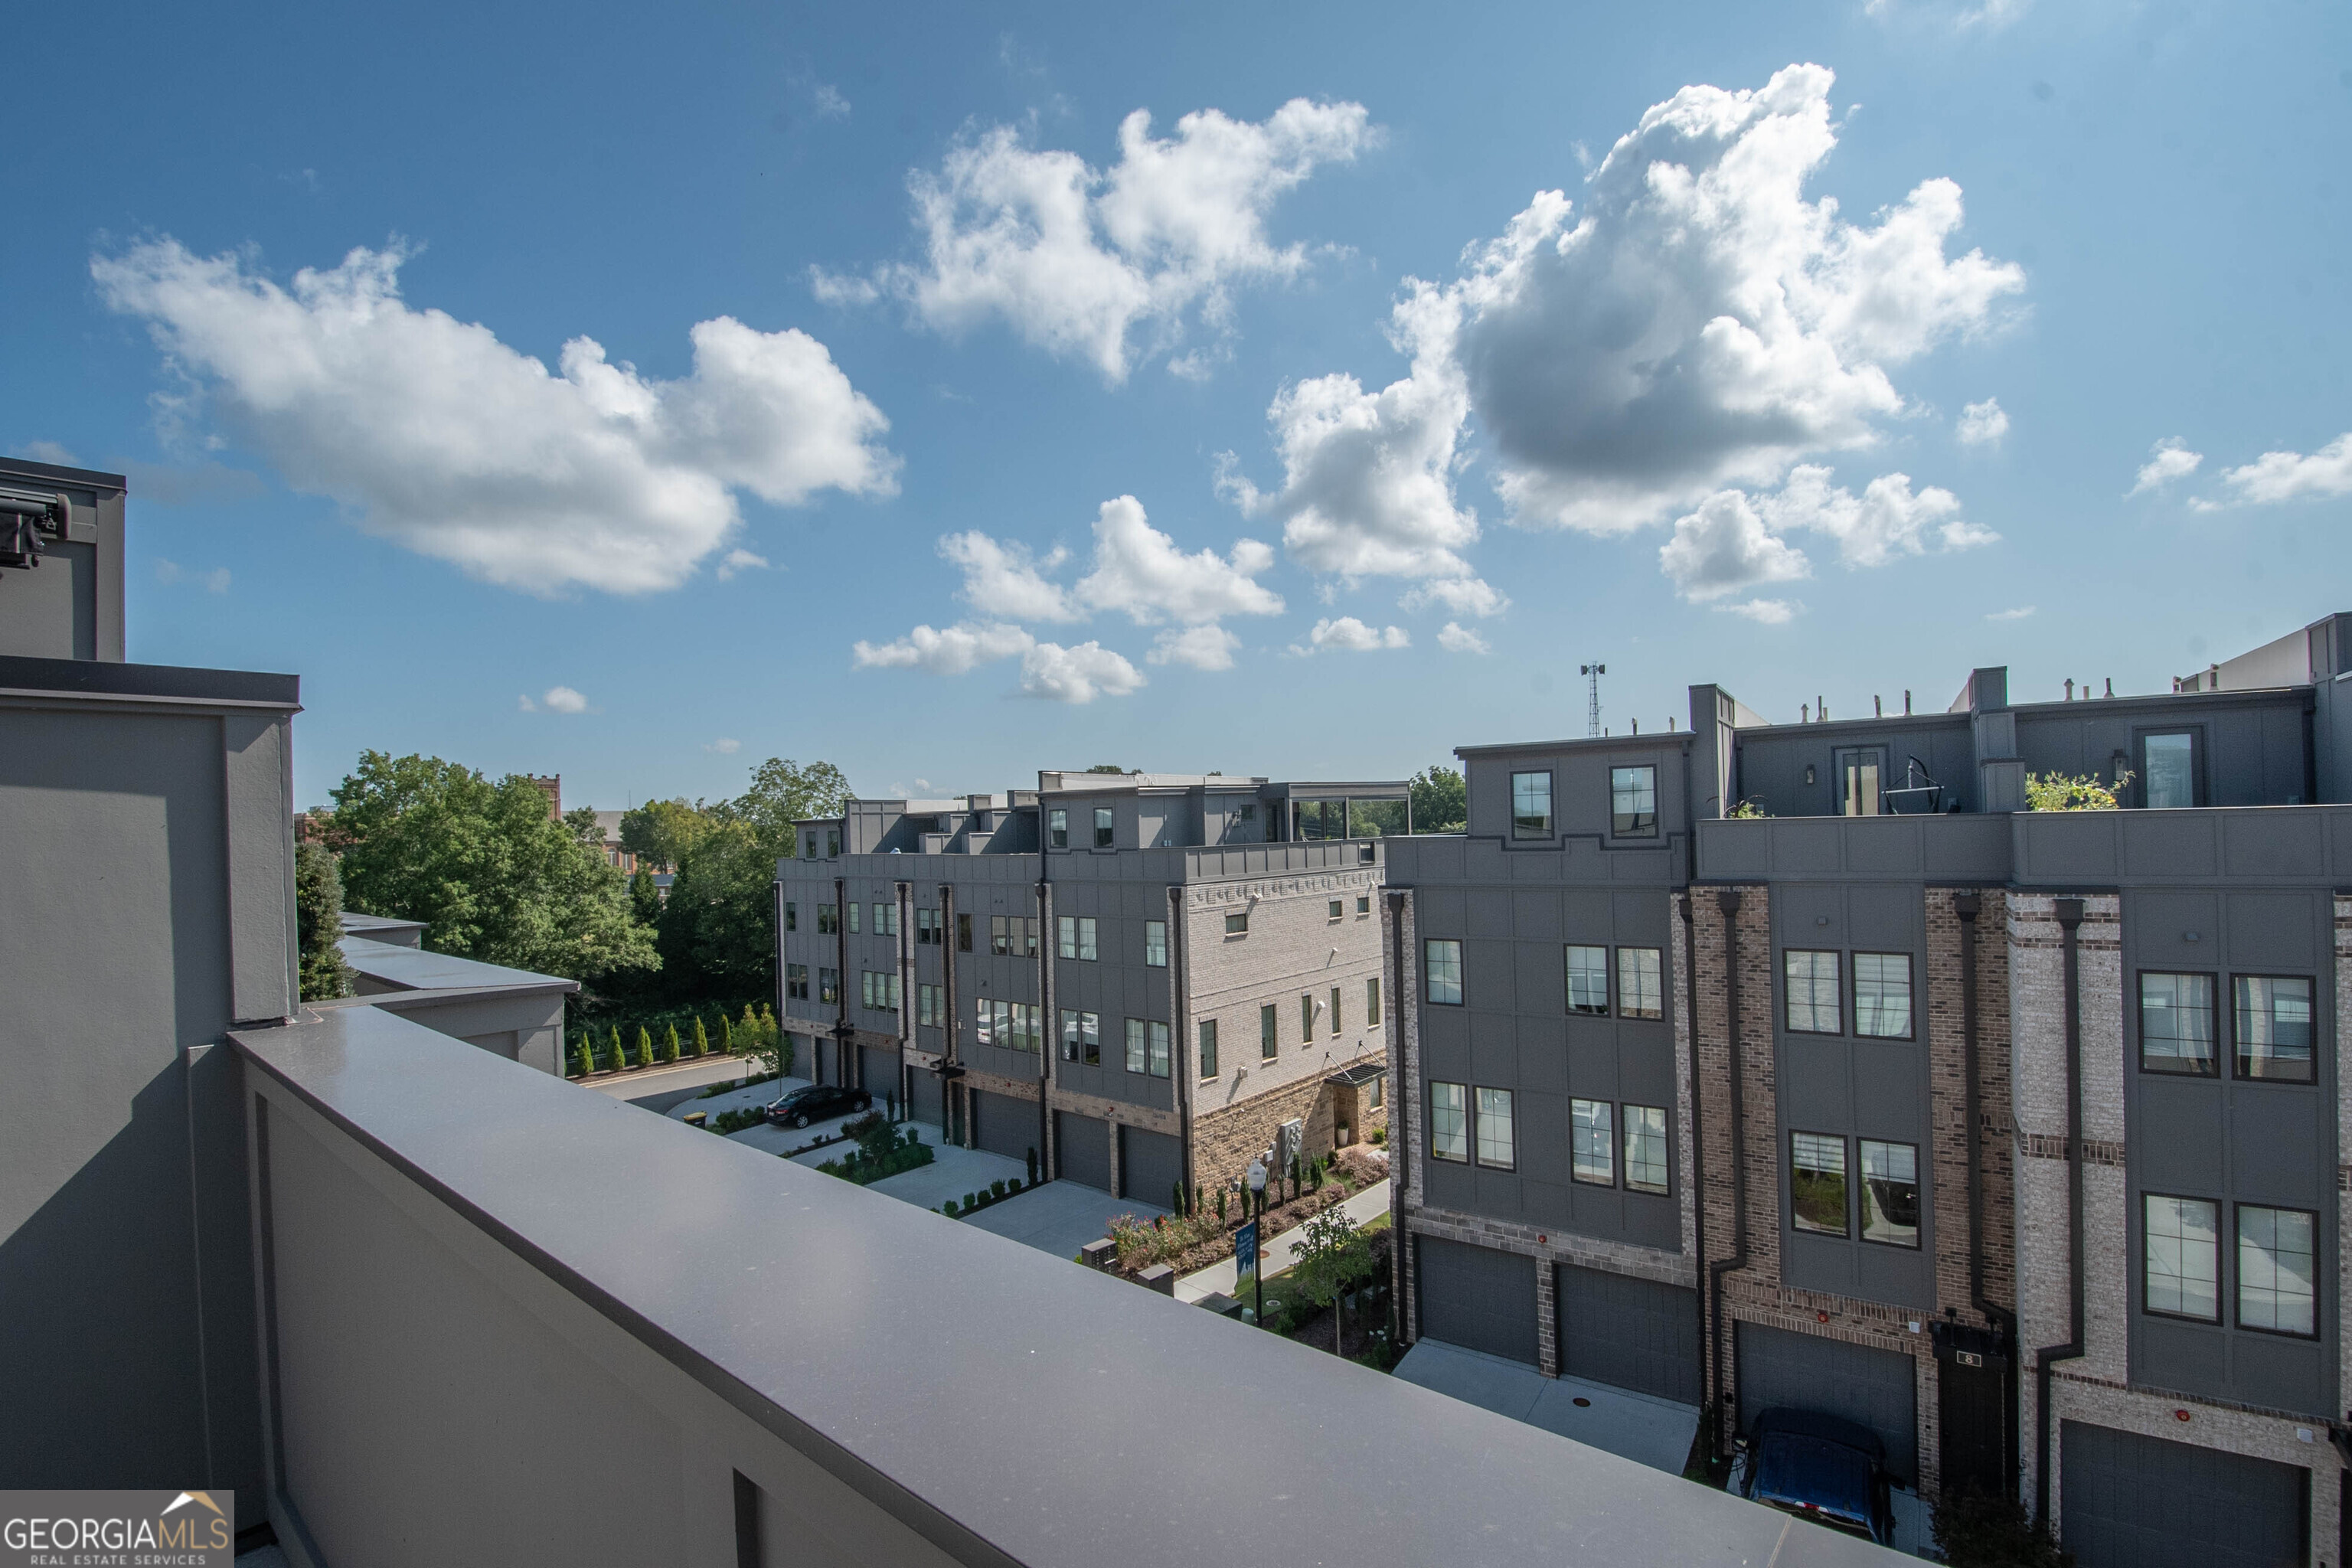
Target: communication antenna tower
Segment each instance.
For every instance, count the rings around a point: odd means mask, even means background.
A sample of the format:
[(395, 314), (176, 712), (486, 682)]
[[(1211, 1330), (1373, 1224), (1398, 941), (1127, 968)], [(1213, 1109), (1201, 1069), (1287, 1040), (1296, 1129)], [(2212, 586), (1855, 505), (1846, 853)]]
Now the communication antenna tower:
[(1588, 707), (1589, 736), (1594, 738), (1601, 736), (1601, 711), (1598, 695), (1598, 679), (1606, 673), (1606, 665), (1595, 662), (1581, 665), (1579, 671), (1588, 679)]

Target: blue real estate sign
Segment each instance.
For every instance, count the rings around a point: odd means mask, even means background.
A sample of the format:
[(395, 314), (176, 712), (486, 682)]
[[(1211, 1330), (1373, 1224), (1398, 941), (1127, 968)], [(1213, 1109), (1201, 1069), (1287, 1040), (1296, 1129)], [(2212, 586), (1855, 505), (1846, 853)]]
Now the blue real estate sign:
[(1257, 1272), (1259, 1225), (1254, 1219), (1237, 1232), (1235, 1239), (1236, 1285), (1248, 1282)]

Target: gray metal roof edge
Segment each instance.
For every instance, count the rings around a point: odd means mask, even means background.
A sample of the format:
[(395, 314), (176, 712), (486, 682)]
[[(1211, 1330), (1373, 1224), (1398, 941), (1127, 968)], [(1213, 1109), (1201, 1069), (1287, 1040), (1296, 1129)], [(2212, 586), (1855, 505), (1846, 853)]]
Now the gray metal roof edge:
[(1454, 754), (1461, 759), (1516, 752), (1548, 752), (1648, 747), (1677, 744), (1686, 750), (1696, 737), (1687, 730), (1674, 730), (1644, 735), (1588, 737), (1465, 745), (1454, 748)]
[(105, 700), (156, 700), (231, 706), (260, 706), (292, 710), (300, 710), (299, 675), (89, 660), (0, 656), (0, 693), (42, 697), (63, 696)]
[(51, 480), (128, 492), (128, 479), (124, 475), (44, 462), (26, 458), (0, 457), (0, 475)]
[[(1021, 1568), (1016, 1560), (797, 1417), (434, 1175), (273, 1062), (249, 1037), (263, 1031), (231, 1031), (227, 1037), (240, 1056), (315, 1112), (562, 1288), (608, 1319), (887, 1513), (958, 1560), (1002, 1568)], [(446, 1038), (421, 1026), (398, 1021), (436, 1039)]]

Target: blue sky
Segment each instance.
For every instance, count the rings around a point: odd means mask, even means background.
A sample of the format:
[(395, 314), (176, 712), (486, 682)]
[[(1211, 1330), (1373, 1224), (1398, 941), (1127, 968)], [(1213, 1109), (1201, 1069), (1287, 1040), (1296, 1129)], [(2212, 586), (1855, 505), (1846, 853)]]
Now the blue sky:
[(320, 801), (362, 747), (431, 752), (495, 772), (562, 772), (570, 805), (734, 794), (761, 756), (835, 760), (861, 791), (993, 789), (1087, 763), (1307, 776), (1401, 775), (1466, 744), (1582, 732), (1581, 661), (1605, 659), (1604, 720), (1662, 728), (1695, 681), (1719, 680), (1769, 718), (1949, 700), (1972, 665), (2006, 662), (2021, 698), (2053, 698), (2068, 676), (2143, 692), (2347, 603), (2352, 16), (2337, 5), (1854, 3), (1808, 7), (1193, 7), (1181, 27), (1065, 8), (402, 7), (398, 15), (81, 5), (27, 15), (16, 43), (68, 85), (16, 115), (0, 164), (13, 230), (0, 251), (0, 448), (131, 474), (131, 657), (303, 674), (297, 798)]

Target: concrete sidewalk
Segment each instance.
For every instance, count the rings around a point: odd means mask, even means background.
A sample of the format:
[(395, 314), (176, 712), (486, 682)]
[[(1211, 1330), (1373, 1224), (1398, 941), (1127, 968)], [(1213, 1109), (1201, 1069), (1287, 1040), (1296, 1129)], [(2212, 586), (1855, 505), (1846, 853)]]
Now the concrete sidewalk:
[[(1197, 1301), (1213, 1294), (1234, 1295), (1237, 1281), (1237, 1263), (1232, 1257), (1177, 1280), (1176, 1298), (1183, 1301)], [(1261, 1244), (1260, 1270), (1270, 1276), (1294, 1266), (1305, 1226), (1301, 1224)], [(1390, 1211), (1391, 1182), (1385, 1179), (1349, 1198), (1340, 1208), (1359, 1227)]]

